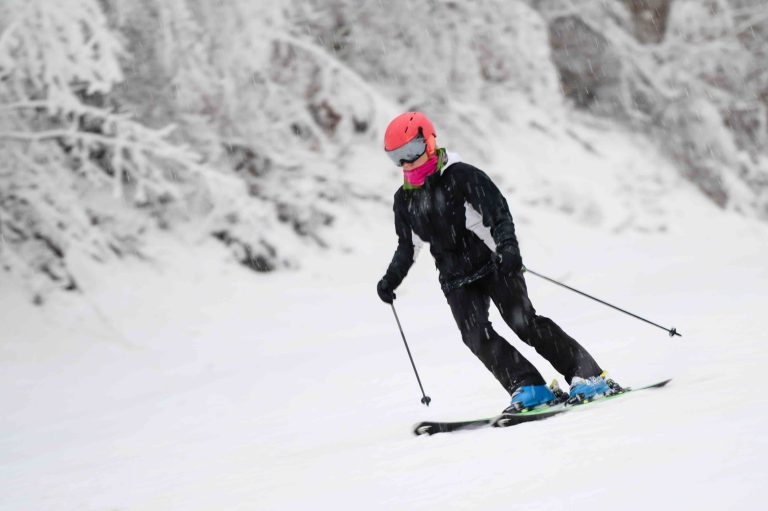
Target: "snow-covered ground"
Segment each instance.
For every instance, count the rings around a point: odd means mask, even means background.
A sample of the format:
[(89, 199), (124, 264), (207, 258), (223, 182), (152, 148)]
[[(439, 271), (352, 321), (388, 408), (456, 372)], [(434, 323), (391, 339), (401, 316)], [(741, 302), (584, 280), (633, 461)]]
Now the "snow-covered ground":
[[(60, 294), (36, 308), (16, 282), (4, 280), (0, 289), (0, 410), (0, 510), (422, 509), (760, 509), (768, 497), (767, 395), (762, 386), (768, 359), (768, 226), (716, 208), (673, 171), (649, 142), (611, 126), (588, 126), (583, 119), (544, 119), (540, 110), (520, 108), (487, 170), (505, 188), (515, 219), (527, 266), (683, 332), (679, 339), (530, 276), (527, 281), (535, 307), (581, 341), (620, 384), (634, 385), (674, 376), (667, 389), (637, 394), (540, 423), (423, 438), (411, 436), (411, 426), (419, 420), (476, 418), (491, 415), (507, 406), (507, 395), (461, 343), (426, 250), (397, 294), (398, 311), (432, 406), (425, 408), (390, 309), (379, 301), (374, 290), (395, 246), (389, 206), (377, 203), (350, 211), (333, 232), (337, 243), (355, 248), (351, 253), (309, 251), (302, 270), (262, 275), (243, 269), (215, 242), (192, 243), (181, 233), (159, 235), (149, 249), (152, 261), (123, 261), (104, 266), (72, 261), (84, 294)], [(399, 179), (387, 169), (384, 156), (362, 152), (350, 167), (394, 192)], [(548, 380), (558, 375), (511, 332), (493, 310), (496, 328), (535, 362)]]

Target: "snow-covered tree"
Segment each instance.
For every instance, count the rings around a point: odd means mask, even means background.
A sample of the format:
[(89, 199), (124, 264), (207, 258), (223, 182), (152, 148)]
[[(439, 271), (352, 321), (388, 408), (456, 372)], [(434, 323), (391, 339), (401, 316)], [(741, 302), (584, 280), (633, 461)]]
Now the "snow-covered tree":
[[(0, 260), (5, 269), (26, 275), (36, 294), (52, 284), (76, 290), (77, 282), (67, 267), (67, 259), (84, 253), (100, 260), (138, 250), (137, 239), (141, 224), (124, 218), (121, 201), (160, 211), (162, 204), (181, 195), (177, 179), (185, 169), (197, 168), (194, 153), (167, 141), (171, 128), (150, 129), (119, 112), (108, 100), (108, 94), (123, 78), (119, 61), (123, 50), (119, 39), (110, 28), (97, 0), (64, 0), (53, 3), (40, 0), (9, 0), (0, 6), (0, 113), (0, 157), (5, 163), (0, 190)], [(111, 194), (112, 200), (104, 200), (105, 191)]]
[(519, 1), (493, 1), (473, 4), (438, 0), (422, 2), (394, 1), (386, 4), (345, 0), (320, 1), (296, 2), (289, 12), (296, 38), (319, 45), (399, 104), (401, 109), (422, 109), (429, 112), (440, 125), (445, 139), (461, 140), (465, 151), (471, 157), (488, 157), (490, 148), (482, 142), (494, 127), (475, 123), (470, 105), (481, 104), (501, 122), (513, 116), (508, 98), (513, 95), (525, 95), (532, 101), (546, 102), (558, 93), (556, 79), (551, 66), (545, 40), (541, 38), (543, 21), (537, 13)]
[(581, 107), (628, 121), (633, 128), (651, 132), (686, 176), (717, 204), (768, 218), (768, 108), (765, 65), (768, 24), (768, 6), (758, 0), (628, 0), (623, 2), (557, 1), (528, 1), (548, 20), (553, 48), (553, 59), (558, 69), (564, 92)]
[(73, 262), (84, 255), (101, 261), (123, 254), (142, 254), (142, 241), (153, 228), (174, 229), (185, 221), (194, 240), (214, 237), (229, 247), (239, 261), (260, 272), (293, 265), (309, 247), (328, 247), (336, 215), (369, 200), (387, 201), (391, 193), (360, 177), (358, 147), (380, 148), (382, 127), (403, 109), (426, 109), (440, 126), (439, 144), (460, 140), (464, 155), (473, 160), (493, 157), (487, 140), (498, 127), (516, 120), (515, 100), (546, 105), (562, 102), (561, 93), (597, 115), (610, 115), (655, 136), (687, 177), (720, 205), (768, 215), (768, 115), (768, 16), (763, 0), (627, 0), (603, 2), (588, 0), (496, 0), (471, 4), (447, 0), (367, 2), (348, 0), (302, 1), (116, 0), (6, 0), (0, 4), (0, 199), (0, 263), (5, 270), (24, 275), (36, 294), (50, 287), (78, 288)]

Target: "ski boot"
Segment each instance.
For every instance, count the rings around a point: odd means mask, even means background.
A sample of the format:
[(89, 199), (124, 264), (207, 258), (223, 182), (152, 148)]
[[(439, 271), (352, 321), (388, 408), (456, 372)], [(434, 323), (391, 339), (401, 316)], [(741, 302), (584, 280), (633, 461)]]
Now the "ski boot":
[(591, 401), (597, 398), (613, 395), (624, 391), (624, 389), (614, 381), (605, 379), (606, 373), (600, 375), (585, 378), (576, 376), (572, 378), (569, 395), (567, 402), (570, 405), (580, 404)]
[(570, 397), (569, 394), (560, 387), (557, 379), (553, 379), (550, 384), (549, 389), (554, 393), (555, 397), (557, 403), (566, 403)]
[(528, 386), (522, 386), (517, 388), (512, 395), (511, 404), (501, 414), (512, 414), (530, 410), (549, 404), (557, 399), (555, 395), (546, 385), (530, 385)]
[(612, 391), (611, 395), (625, 392), (627, 389), (624, 388), (612, 379), (606, 377), (608, 373), (604, 373), (600, 375), (605, 379), (606, 384), (610, 387)]

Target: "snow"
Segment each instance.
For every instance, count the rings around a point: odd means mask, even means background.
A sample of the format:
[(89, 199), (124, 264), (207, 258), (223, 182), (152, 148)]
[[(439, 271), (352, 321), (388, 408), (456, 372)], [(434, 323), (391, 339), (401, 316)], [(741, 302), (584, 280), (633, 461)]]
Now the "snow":
[[(41, 16), (71, 30), (73, 69), (59, 53), (28, 51), (45, 62), (19, 57), (19, 69), (60, 74), (63, 93), (74, 94), (68, 76), (81, 73), (92, 91), (106, 91), (125, 77), (124, 107), (145, 123), (75, 102), (64, 108), (120, 124), (120, 136), (144, 140), (166, 157), (209, 181), (210, 195), (200, 194), (198, 209), (215, 208), (205, 219), (199, 211), (165, 213), (199, 219), (199, 225), (176, 219), (153, 229), (144, 214), (101, 195), (88, 199), (108, 218), (121, 218), (113, 232), (80, 211), (88, 202), (68, 189), (73, 170), (36, 138), (58, 137), (60, 131), (31, 132), (22, 113), (34, 108), (61, 109), (54, 94), (7, 95), (4, 124), (10, 160), (2, 190), (24, 185), (34, 206), (56, 205), (40, 215), (61, 230), (60, 272), (0, 235), (0, 257), (74, 278), (78, 288), (70, 293), (34, 284), (29, 275), (0, 271), (0, 510), (32, 510), (551, 509), (757, 509), (768, 497), (767, 395), (762, 392), (768, 305), (768, 226), (749, 211), (750, 192), (719, 209), (664, 154), (655, 140), (620, 123), (573, 112), (561, 99), (542, 17), (521, 2), (474, 6), (465, 30), (431, 34), (420, 43), (429, 60), (411, 67), (414, 51), (399, 35), (406, 25), (457, 23), (465, 11), (414, 6), (379, 17), (380, 5), (296, 3), (292, 19), (276, 5), (239, 1), (226, 10), (205, 2), (160, 4), (162, 23), (155, 27), (152, 10), (112, 6), (104, 10), (137, 31), (116, 37), (96, 2), (86, 0), (69, 11), (36, 4)], [(423, 250), (394, 303), (432, 406), (425, 406), (390, 308), (379, 301), (374, 288), (396, 248), (390, 198), (402, 179), (379, 149), (385, 121), (415, 103), (428, 110), (438, 125), (438, 142), (491, 174), (510, 202), (526, 266), (683, 333), (678, 338), (532, 276), (526, 277), (533, 304), (586, 346), (614, 379), (629, 387), (674, 377), (665, 389), (633, 394), (535, 424), (416, 438), (410, 428), (418, 421), (486, 418), (507, 406), (508, 396), (461, 342), (428, 252)], [(693, 131), (670, 129), (670, 144), (684, 147), (690, 131), (699, 149), (729, 156), (713, 166), (716, 184), (733, 194), (746, 185), (730, 177), (742, 171), (730, 133), (708, 101), (699, 106)], [(237, 239), (276, 248), (275, 273), (257, 274), (238, 264), (236, 250), (210, 238), (211, 232), (234, 215), (240, 223), (226, 227)], [(189, 145), (223, 167), (199, 167), (185, 146), (164, 145), (169, 131), (148, 129), (177, 122)], [(492, 307), (493, 324), (550, 379), (560, 376), (510, 331)], [(138, 255), (93, 262), (91, 249), (134, 238)], [(330, 12), (337, 7), (352, 17), (338, 54), (312, 39), (324, 34), (344, 36)], [(254, 158), (251, 176), (233, 175), (221, 142)], [(689, 53), (680, 49), (679, 60), (643, 70), (660, 82), (682, 71)], [(341, 123), (326, 133), (307, 107), (328, 104)], [(19, 29), (29, 48), (49, 48), (58, 35)], [(88, 19), (101, 53), (85, 53), (79, 21)], [(275, 68), (265, 65), (277, 47), (294, 58)], [(122, 50), (147, 67), (118, 69)], [(176, 86), (165, 98), (143, 73)], [(211, 97), (222, 114), (210, 119), (201, 113)], [(697, 13), (690, 2), (671, 18), (673, 23)], [(275, 204), (288, 207), (288, 222), (275, 220)], [(170, 167), (149, 165), (147, 172), (164, 179)], [(737, 69), (753, 61), (742, 55), (731, 62)], [(296, 139), (294, 124), (308, 130), (306, 140)], [(718, 22), (692, 31), (722, 30)], [(291, 222), (309, 226), (302, 238)], [(247, 195), (242, 183), (265, 190)], [(18, 55), (5, 52), (0, 57), (13, 64)]]
[[(530, 268), (680, 331), (684, 337), (671, 339), (663, 332), (531, 276), (526, 277), (534, 306), (582, 342), (619, 383), (634, 386), (674, 376), (668, 388), (640, 393), (538, 423), (422, 438), (411, 436), (411, 425), (426, 419), (466, 419), (492, 415), (507, 405), (507, 395), (462, 344), (425, 250), (400, 289), (395, 303), (432, 406), (425, 408), (391, 311), (377, 299), (374, 288), (396, 246), (389, 203), (349, 204), (331, 235), (336, 251), (307, 246), (301, 269), (257, 275), (238, 264), (222, 245), (177, 232), (156, 232), (148, 245), (148, 261), (126, 260), (97, 265), (87, 259), (69, 261), (83, 292), (56, 294), (41, 307), (32, 305), (21, 284), (3, 274), (0, 299), (3, 322), (0, 347), (0, 509), (90, 510), (249, 509), (639, 509), (677, 507), (706, 510), (759, 508), (768, 495), (766, 394), (761, 391), (765, 366), (768, 230), (766, 224), (717, 208), (675, 172), (650, 141), (614, 126), (579, 117), (563, 108), (536, 107), (521, 101), (505, 132), (499, 132), (493, 161), (482, 165), (505, 189), (516, 223), (525, 262)], [(380, 152), (365, 148), (350, 156), (348, 173), (359, 172), (369, 188), (395, 189), (400, 181)], [(559, 375), (506, 327), (492, 307), (494, 325), (550, 379)], [(461, 153), (461, 141), (441, 141)]]

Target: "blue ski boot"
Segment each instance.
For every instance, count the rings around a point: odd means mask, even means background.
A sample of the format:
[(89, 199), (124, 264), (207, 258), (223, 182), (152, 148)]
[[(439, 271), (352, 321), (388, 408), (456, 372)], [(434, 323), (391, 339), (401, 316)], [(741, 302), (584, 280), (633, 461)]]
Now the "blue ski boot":
[(557, 399), (555, 395), (546, 385), (530, 385), (528, 386), (522, 386), (517, 388), (512, 395), (511, 400), (511, 404), (501, 413), (506, 414), (518, 413), (522, 411), (536, 408), (547, 404)]
[(606, 382), (602, 375), (585, 378), (576, 376), (572, 378), (569, 395), (568, 404), (578, 404), (592, 400), (596, 398), (613, 394), (617, 392)]

